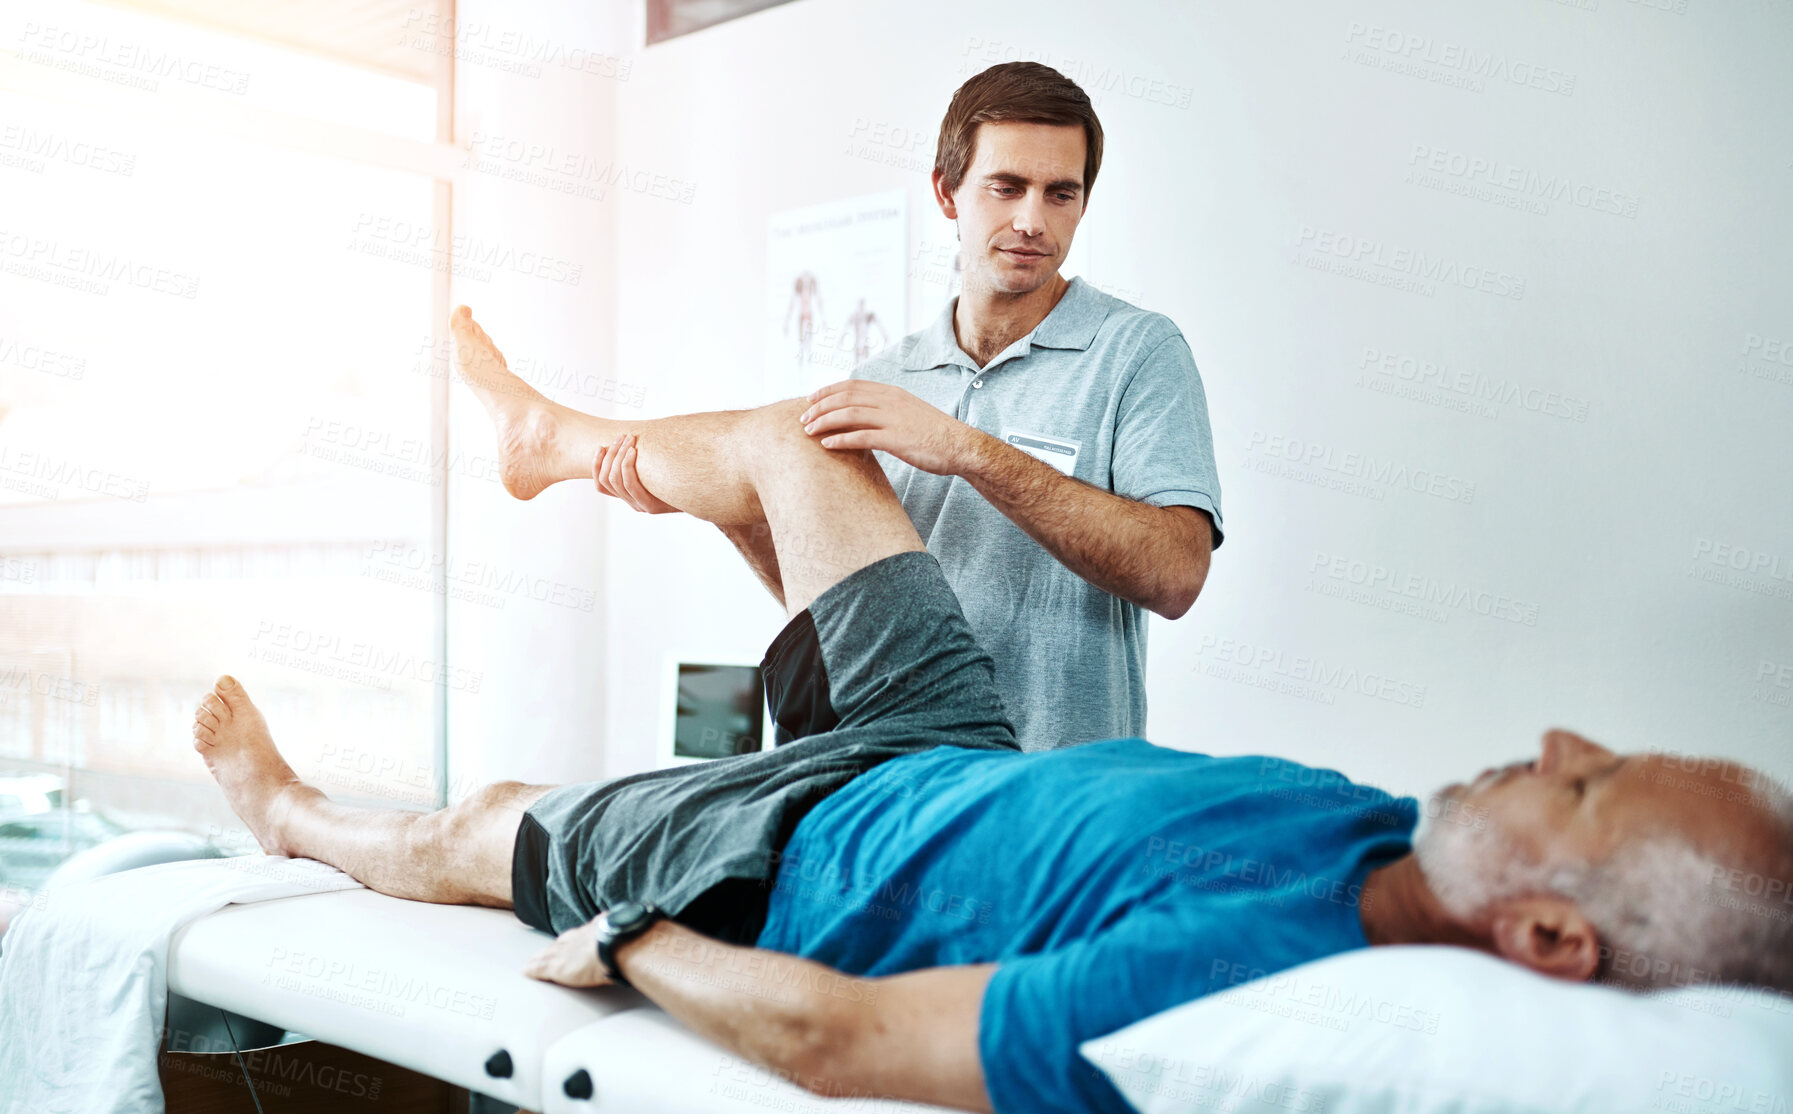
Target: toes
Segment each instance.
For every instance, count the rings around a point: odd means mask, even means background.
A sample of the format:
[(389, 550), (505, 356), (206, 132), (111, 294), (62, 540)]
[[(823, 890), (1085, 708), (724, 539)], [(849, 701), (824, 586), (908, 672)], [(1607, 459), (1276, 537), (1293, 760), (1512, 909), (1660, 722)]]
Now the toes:
[(222, 722), (211, 709), (203, 705), (196, 711), (195, 720), (195, 726), (203, 725), (211, 729), (216, 730), (222, 726)]
[(231, 711), (219, 691), (215, 690), (202, 698), (196, 711), (196, 719), (200, 712), (209, 712), (222, 723), (228, 721), (231, 716)]
[(216, 744), (216, 736), (212, 727), (202, 723), (195, 723), (192, 733), (195, 740), (195, 749), (202, 751)]
[(246, 712), (250, 706), (248, 695), (239, 682), (231, 675), (223, 675), (218, 680), (214, 690), (232, 714)]

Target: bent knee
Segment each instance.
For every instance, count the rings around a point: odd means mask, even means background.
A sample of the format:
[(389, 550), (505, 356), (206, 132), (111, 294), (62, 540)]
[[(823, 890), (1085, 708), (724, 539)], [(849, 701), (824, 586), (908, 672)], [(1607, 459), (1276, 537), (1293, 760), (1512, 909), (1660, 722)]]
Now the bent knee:
[(764, 406), (755, 411), (757, 459), (779, 469), (789, 469), (792, 465), (837, 468), (843, 465), (860, 469), (878, 467), (869, 449), (829, 449), (822, 446), (820, 438), (807, 432), (799, 420), (811, 404), (806, 398), (791, 398)]

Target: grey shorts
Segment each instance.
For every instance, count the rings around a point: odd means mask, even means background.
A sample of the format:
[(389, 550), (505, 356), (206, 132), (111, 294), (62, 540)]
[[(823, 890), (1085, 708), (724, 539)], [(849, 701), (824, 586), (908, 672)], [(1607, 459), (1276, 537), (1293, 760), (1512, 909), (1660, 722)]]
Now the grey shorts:
[(757, 941), (781, 850), (807, 811), (851, 779), (891, 759), (942, 745), (1020, 751), (994, 682), (993, 663), (971, 632), (934, 556), (916, 550), (890, 556), (851, 574), (822, 593), (777, 636), (762, 663), (771, 710), (784, 743), (774, 749), (554, 789), (536, 801), (524, 815), (513, 852), (513, 903), (519, 919), (555, 934), (585, 923), (625, 899), (652, 902), (692, 929), (734, 943)]

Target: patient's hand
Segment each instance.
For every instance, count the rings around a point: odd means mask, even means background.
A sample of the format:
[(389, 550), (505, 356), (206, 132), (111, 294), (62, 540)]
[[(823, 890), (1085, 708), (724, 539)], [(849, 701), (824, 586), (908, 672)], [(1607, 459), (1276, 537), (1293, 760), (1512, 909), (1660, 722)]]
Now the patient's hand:
[(570, 987), (596, 987), (612, 984), (599, 962), (596, 952), (596, 919), (588, 923), (560, 934), (555, 942), (532, 958), (523, 972), (530, 977)]
[(634, 435), (620, 435), (612, 445), (600, 447), (594, 461), (593, 475), (597, 488), (601, 493), (618, 498), (638, 511), (651, 514), (677, 512), (678, 508), (659, 499), (646, 489), (640, 479), (637, 467), (637, 450)]

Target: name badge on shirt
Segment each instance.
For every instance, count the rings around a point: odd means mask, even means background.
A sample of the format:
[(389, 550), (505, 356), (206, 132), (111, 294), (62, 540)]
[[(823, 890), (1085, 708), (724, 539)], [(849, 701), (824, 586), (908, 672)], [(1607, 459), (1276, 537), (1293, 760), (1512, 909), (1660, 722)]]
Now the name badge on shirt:
[(1048, 464), (1067, 476), (1073, 475), (1081, 443), (1032, 432), (1005, 428), (1001, 438), (1008, 444), (1035, 458)]

